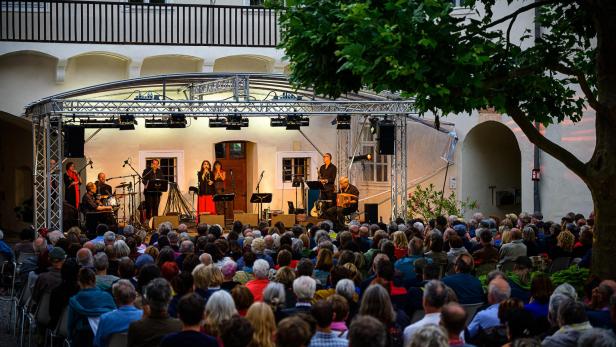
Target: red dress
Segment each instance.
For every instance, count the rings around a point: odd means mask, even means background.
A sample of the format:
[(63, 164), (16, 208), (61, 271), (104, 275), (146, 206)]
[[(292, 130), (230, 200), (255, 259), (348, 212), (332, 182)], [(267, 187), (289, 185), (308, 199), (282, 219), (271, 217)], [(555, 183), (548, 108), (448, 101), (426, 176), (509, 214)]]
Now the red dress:
[(199, 223), (199, 215), (202, 213), (216, 214), (216, 210), (215, 205), (213, 199), (214, 189), (214, 185), (209, 183), (211, 180), (212, 176), (211, 172), (205, 172), (203, 175), (200, 171), (198, 173), (199, 193), (198, 197), (197, 216), (197, 223)]

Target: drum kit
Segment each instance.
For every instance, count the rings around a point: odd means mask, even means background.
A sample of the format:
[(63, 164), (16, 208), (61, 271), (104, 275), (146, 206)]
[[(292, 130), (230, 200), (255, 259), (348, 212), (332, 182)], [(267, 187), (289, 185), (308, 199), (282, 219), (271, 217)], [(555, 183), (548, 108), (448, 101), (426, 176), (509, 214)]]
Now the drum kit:
[[(134, 198), (138, 193), (133, 190), (133, 182), (121, 182), (120, 184), (114, 187), (114, 192), (110, 195), (99, 195), (98, 198), (103, 206), (112, 206), (114, 218), (117, 223), (126, 223), (131, 221), (133, 214), (130, 212), (134, 210), (135, 202)], [(118, 190), (122, 190), (119, 193)]]

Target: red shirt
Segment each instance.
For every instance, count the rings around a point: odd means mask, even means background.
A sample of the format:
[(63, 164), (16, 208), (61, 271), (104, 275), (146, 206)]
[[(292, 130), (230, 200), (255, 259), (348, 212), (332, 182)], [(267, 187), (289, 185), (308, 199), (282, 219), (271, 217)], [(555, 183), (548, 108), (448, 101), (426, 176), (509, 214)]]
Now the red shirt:
[(246, 287), (249, 289), (253, 296), (255, 302), (258, 301), (262, 301), (263, 299), (263, 293), (266, 287), (269, 283), (269, 279), (255, 279), (246, 283)]

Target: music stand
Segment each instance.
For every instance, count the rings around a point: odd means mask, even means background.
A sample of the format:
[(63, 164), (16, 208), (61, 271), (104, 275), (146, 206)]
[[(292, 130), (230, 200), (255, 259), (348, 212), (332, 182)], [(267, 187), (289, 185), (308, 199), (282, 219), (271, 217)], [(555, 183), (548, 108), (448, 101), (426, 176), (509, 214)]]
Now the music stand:
[[(215, 194), (213, 197), (213, 201), (216, 202), (223, 202), (223, 208), (224, 218), (226, 218), (226, 203), (230, 201), (234, 201), (235, 197), (235, 193), (229, 193), (225, 194)], [(225, 223), (226, 225), (226, 221), (225, 219)]]
[(253, 193), (251, 196), (250, 201), (251, 203), (255, 203), (259, 204), (259, 219), (258, 217), (259, 222), (261, 222), (262, 214), (262, 204), (265, 203), (271, 203), (272, 201), (272, 193)]
[(318, 181), (306, 181), (306, 183), (310, 189), (323, 190), (324, 188), (324, 186), (322, 182)]
[(147, 185), (146, 186), (146, 191), (149, 192), (160, 192), (160, 193), (169, 191), (168, 190), (168, 186), (169, 184), (168, 180), (162, 179), (151, 179), (153, 180), (149, 180)]

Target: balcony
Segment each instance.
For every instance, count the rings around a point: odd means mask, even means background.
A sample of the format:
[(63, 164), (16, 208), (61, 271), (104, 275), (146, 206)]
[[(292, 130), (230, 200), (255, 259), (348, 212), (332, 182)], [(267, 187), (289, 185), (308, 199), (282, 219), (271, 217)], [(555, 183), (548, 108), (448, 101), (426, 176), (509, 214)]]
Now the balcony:
[(0, 41), (132, 45), (226, 46), (233, 47), (276, 47), (280, 39), (277, 10), (260, 7), (181, 4), (141, 3), (95, 1), (8, 1), (0, 0)]

